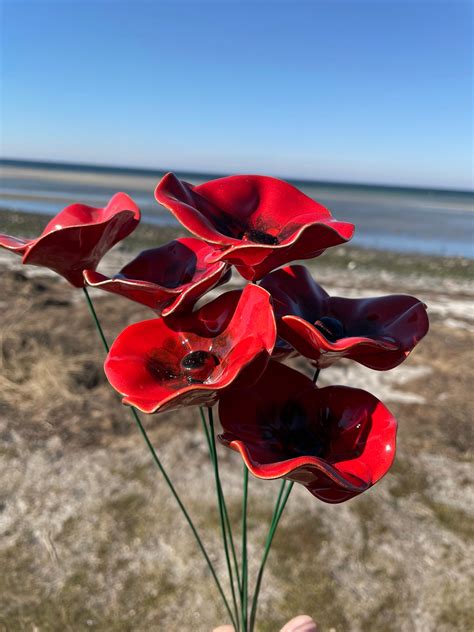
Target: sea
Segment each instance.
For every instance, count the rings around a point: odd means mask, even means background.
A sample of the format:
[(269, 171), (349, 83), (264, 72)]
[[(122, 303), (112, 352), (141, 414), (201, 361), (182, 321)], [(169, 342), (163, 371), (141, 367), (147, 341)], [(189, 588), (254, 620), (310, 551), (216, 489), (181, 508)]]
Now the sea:
[[(288, 180), (306, 194), (326, 206), (337, 219), (355, 223), (356, 231), (352, 243), (357, 246), (396, 252), (474, 258), (474, 192), (431, 188), (415, 188), (334, 182)], [(0, 164), (0, 209), (54, 215), (67, 205), (78, 202), (101, 207), (116, 191), (124, 191), (132, 197), (142, 210), (143, 221), (159, 225), (172, 225), (177, 223), (168, 211), (156, 203), (153, 196), (155, 186), (166, 171), (158, 169), (143, 169), (1, 159)], [(177, 176), (193, 184), (198, 184), (225, 174), (211, 174), (176, 172)]]

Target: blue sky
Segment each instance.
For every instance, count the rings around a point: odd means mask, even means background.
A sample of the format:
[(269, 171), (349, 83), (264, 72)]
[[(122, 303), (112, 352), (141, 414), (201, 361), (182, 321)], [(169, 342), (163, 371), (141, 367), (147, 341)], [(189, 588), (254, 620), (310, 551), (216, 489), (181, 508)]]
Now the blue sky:
[(471, 3), (463, 0), (410, 0), (246, 1), (76, 0), (2, 0), (2, 156), (11, 157), (194, 170), (222, 173), (261, 173), (300, 178), (469, 188), (472, 163), (472, 42)]

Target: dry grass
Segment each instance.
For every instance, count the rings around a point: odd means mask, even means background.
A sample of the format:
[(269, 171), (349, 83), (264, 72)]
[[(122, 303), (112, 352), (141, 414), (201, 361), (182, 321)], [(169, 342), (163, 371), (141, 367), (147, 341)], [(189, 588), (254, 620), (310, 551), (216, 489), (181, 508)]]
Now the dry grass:
[[(81, 631), (209, 630), (225, 618), (211, 581), (186, 528), (127, 414), (106, 382), (101, 368), (103, 353), (80, 292), (51, 276), (31, 276), (15, 270), (3, 272), (0, 398), (0, 568), (0, 630)], [(425, 403), (388, 402), (400, 421), (399, 452), (392, 472), (372, 491), (339, 507), (318, 503), (301, 488), (294, 491), (271, 556), (261, 603), (259, 632), (276, 632), (285, 619), (303, 610), (320, 620), (323, 630), (377, 632), (471, 631), (474, 626), (468, 591), (472, 588), (472, 505), (472, 472), (470, 465), (472, 382), (468, 369), (472, 353), (472, 339), (467, 329), (446, 328), (442, 318), (434, 318), (431, 336), (407, 362), (407, 368), (430, 367), (430, 373), (399, 388), (423, 398)], [(151, 435), (205, 537), (213, 558), (224, 578), (212, 479), (195, 410), (146, 419)], [(277, 487), (251, 480), (250, 531), (251, 572), (255, 573)], [(111, 340), (126, 323), (151, 315), (134, 304), (105, 294), (96, 303)], [(222, 470), (232, 518), (239, 521), (241, 467), (236, 455), (222, 450)], [(403, 286), (403, 279), (395, 279), (394, 289)]]

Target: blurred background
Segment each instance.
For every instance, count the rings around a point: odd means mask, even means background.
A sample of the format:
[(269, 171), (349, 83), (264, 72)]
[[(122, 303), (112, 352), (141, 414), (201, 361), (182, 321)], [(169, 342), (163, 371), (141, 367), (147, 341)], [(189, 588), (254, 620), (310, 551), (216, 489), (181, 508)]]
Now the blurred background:
[[(256, 173), (285, 178), (328, 207), (336, 218), (357, 224), (352, 244), (332, 251), (310, 264), (314, 275), (330, 293), (349, 297), (412, 292), (427, 303), (432, 324), (430, 335), (403, 365), (386, 375), (346, 363), (322, 373), (321, 384), (340, 383), (366, 388), (382, 399), (400, 419), (398, 456), (391, 472), (374, 489), (342, 506), (322, 505), (301, 488), (293, 492), (268, 567), (258, 630), (274, 632), (291, 616), (305, 611), (319, 620), (324, 631), (474, 630), (472, 606), (472, 367), (474, 231), (472, 161), (472, 2), (460, 0), (233, 1), (1, 0), (1, 132), (0, 232), (36, 236), (49, 217), (74, 201), (101, 206), (119, 189), (129, 193), (143, 209), (144, 221), (137, 231), (104, 259), (102, 270), (114, 274), (134, 253), (182, 233), (152, 195), (160, 177), (170, 169), (193, 184), (234, 173)], [(6, 630), (207, 630), (226, 620), (209, 577), (184, 524), (129, 420), (103, 377), (101, 352), (80, 294), (41, 268), (22, 268), (13, 254), (3, 252), (0, 402), (0, 625)], [(150, 432), (224, 574), (211, 477), (196, 409), (146, 419)], [(252, 571), (256, 571), (277, 487), (254, 480), (251, 486), (250, 512)], [(111, 340), (127, 324), (151, 314), (128, 301), (97, 293), (94, 297)], [(239, 521), (241, 467), (237, 457), (221, 448), (224, 485), (233, 518)]]

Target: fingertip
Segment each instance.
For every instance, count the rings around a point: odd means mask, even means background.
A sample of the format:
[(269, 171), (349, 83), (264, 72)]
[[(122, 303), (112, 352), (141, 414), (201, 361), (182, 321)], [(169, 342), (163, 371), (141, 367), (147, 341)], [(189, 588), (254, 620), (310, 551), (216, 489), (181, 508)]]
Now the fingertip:
[(306, 615), (299, 615), (293, 618), (282, 628), (280, 632), (319, 632), (319, 628), (315, 622), (310, 616)]

